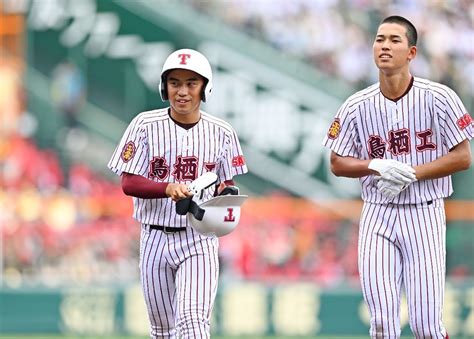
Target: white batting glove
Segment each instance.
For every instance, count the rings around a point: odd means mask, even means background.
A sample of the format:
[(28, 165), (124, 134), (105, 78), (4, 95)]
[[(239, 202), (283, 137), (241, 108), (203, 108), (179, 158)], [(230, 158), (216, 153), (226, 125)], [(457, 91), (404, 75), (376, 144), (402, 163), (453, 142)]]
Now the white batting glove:
[(389, 180), (384, 179), (379, 176), (374, 177), (377, 181), (377, 186), (378, 190), (382, 193), (382, 195), (391, 200), (398, 195), (405, 189), (407, 188), (409, 184), (396, 183), (396, 182)]
[(206, 189), (211, 186), (217, 182), (218, 178), (216, 174), (212, 172), (206, 172), (197, 178), (188, 185), (188, 191), (195, 195), (196, 195), (200, 194), (202, 190)]
[(219, 177), (215, 173), (211, 172), (206, 172), (197, 178), (188, 185), (188, 191), (193, 194), (193, 201), (199, 204), (203, 202), (202, 200), (204, 196), (204, 191), (208, 188), (217, 183)]
[(373, 170), (379, 173), (381, 179), (391, 181), (398, 184), (407, 185), (417, 180), (416, 178), (415, 171), (412, 167), (396, 160), (390, 159), (374, 159), (369, 163), (368, 168)]

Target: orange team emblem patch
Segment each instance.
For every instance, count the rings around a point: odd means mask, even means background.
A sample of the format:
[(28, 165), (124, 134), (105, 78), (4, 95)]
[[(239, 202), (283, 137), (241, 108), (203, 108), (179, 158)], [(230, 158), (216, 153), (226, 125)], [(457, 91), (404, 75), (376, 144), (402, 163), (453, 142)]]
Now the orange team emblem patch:
[(122, 160), (125, 162), (127, 162), (131, 160), (135, 154), (136, 148), (133, 142), (134, 141), (128, 141), (123, 148), (121, 155)]
[(341, 129), (340, 119), (336, 118), (331, 125), (328, 131), (328, 134), (327, 134), (330, 139), (335, 139), (339, 136)]

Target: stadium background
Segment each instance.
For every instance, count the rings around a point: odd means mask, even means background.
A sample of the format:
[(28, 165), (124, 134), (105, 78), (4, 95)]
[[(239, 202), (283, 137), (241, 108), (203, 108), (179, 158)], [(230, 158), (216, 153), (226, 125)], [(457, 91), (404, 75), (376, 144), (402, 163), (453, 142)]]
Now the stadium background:
[[(420, 32), (419, 54), (413, 65), (415, 75), (443, 82), (457, 90), (471, 114), (474, 106), (474, 4), (470, 1), (263, 1), (229, 0), (225, 1), (65, 0), (0, 0), (0, 335), (35, 334), (93, 336), (100, 337), (147, 336), (146, 315), (138, 281), (138, 226), (131, 218), (131, 200), (122, 194), (117, 180), (106, 170), (106, 164), (127, 123), (140, 111), (163, 106), (157, 91), (162, 61), (173, 49), (187, 47), (198, 49), (208, 56), (215, 70), (213, 97), (203, 109), (230, 121), (240, 135), (251, 173), (237, 180), (241, 189), (252, 197), (244, 206), (243, 218), (236, 232), (221, 239), (221, 281), (215, 309), (213, 329), (215, 336), (277, 337), (300, 336), (309, 337), (367, 335), (368, 316), (362, 301), (357, 272), (357, 222), (361, 205), (357, 180), (335, 178), (328, 171), (328, 153), (320, 143), (337, 108), (349, 94), (377, 80), (371, 57), (372, 34), (381, 18), (396, 13), (412, 18)], [(472, 169), (454, 176), (455, 195), (448, 201), (446, 323), (452, 338), (474, 338), (474, 178)], [(408, 335), (407, 313), (402, 309), (403, 334)]]

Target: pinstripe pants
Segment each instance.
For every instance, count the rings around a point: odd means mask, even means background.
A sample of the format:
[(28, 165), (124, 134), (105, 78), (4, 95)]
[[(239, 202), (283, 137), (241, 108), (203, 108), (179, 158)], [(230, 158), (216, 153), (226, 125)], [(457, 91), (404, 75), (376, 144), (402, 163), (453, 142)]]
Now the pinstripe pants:
[(140, 262), (141, 282), (151, 326), (150, 334), (151, 338), (164, 338), (168, 339), (181, 338), (210, 338), (210, 320), (217, 289), (219, 271), (218, 254), (218, 238), (202, 236), (188, 226), (186, 231), (167, 233), (157, 230), (150, 230), (147, 225), (142, 225), (140, 247)]
[(446, 338), (446, 331), (442, 323), (442, 314), (445, 278), (445, 259), (446, 253), (445, 242), (446, 220), (443, 200), (439, 199), (432, 202), (414, 205), (398, 205), (392, 204), (384, 205), (365, 203), (362, 212), (359, 233), (359, 270), (364, 298), (371, 315), (370, 332), (371, 338), (400, 338), (400, 329), (399, 317), (402, 288), (404, 285), (407, 298), (410, 327), (416, 338)]

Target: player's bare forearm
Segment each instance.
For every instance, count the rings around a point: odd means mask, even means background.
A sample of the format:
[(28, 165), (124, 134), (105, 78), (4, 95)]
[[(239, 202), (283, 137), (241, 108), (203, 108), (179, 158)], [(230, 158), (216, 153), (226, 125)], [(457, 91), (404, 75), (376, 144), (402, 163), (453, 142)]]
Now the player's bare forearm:
[(341, 156), (335, 153), (336, 152), (331, 152), (330, 160), (331, 164), (331, 170), (334, 175), (353, 178), (357, 178), (377, 173), (367, 168), (371, 160), (363, 160), (352, 157), (346, 156)]
[(444, 177), (460, 171), (468, 169), (471, 165), (472, 159), (469, 141), (465, 140), (453, 148), (452, 148), (450, 152), (432, 162), (413, 167), (416, 171), (416, 176), (418, 180), (434, 179)]

